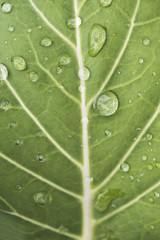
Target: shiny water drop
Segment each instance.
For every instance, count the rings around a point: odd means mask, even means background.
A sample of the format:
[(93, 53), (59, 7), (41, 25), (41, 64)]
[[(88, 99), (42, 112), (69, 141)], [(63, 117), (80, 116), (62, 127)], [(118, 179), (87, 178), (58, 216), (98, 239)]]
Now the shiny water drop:
[(28, 33), (32, 32), (32, 29), (27, 29), (27, 31)]
[(117, 96), (113, 93), (109, 91), (105, 91), (103, 92), (94, 100), (93, 107), (98, 114), (102, 116), (109, 116), (113, 114), (117, 111), (118, 107), (118, 100)]
[(85, 87), (81, 85), (80, 85), (78, 89), (81, 93), (84, 92), (85, 92)]
[(22, 185), (18, 184), (19, 185), (16, 185), (17, 190), (21, 190), (22, 189)]
[(70, 63), (71, 59), (69, 56), (70, 55), (64, 54), (60, 56), (59, 60), (59, 64), (63, 66), (68, 65)]
[(46, 204), (48, 201), (48, 197), (46, 193), (44, 192), (37, 192), (39, 193), (35, 193), (33, 196), (33, 200), (34, 198), (35, 203), (42, 205)]
[(42, 29), (42, 27), (40, 24), (38, 27), (37, 25), (37, 29), (40, 29), (38, 30)]
[(5, 65), (1, 64), (0, 65), (0, 80), (6, 80), (8, 76), (8, 71)]
[(37, 73), (34, 72), (30, 72), (29, 75), (30, 80), (34, 83), (38, 81), (39, 77), (38, 77)]
[(160, 168), (160, 163), (157, 163), (155, 164), (156, 168)]
[(14, 27), (10, 26), (9, 25), (8, 29), (11, 33), (12, 32), (14, 31)]
[(142, 97), (142, 94), (140, 93), (137, 94), (138, 97)]
[(10, 107), (10, 103), (6, 100), (2, 100), (0, 103), (0, 110), (3, 110), (4, 112), (8, 111)]
[(11, 127), (9, 128), (13, 128), (17, 127), (17, 123), (13, 121), (12, 121), (9, 126)]
[(106, 130), (105, 131), (105, 135), (107, 136), (111, 136), (112, 133), (110, 132), (112, 131)]
[(106, 31), (106, 29), (98, 24), (95, 24), (91, 29), (89, 35), (89, 52), (88, 52), (91, 57), (95, 57), (100, 51), (103, 47), (106, 41), (107, 36)]
[(26, 63), (24, 59), (25, 58), (19, 57), (15, 56), (17, 57), (13, 57), (11, 60), (12, 63), (15, 69), (19, 71), (25, 70), (27, 66), (26, 67)]
[(149, 198), (148, 200), (151, 204), (152, 203), (154, 202), (153, 198)]
[(43, 155), (38, 155), (37, 158), (39, 161), (40, 162), (42, 163), (46, 161), (46, 157)]
[(74, 17), (76, 18), (72, 18), (68, 20), (67, 25), (70, 29), (75, 29), (75, 28), (80, 26), (82, 22), (80, 18), (78, 17)]
[(141, 64), (144, 62), (143, 58), (139, 58), (138, 62)]
[(90, 72), (88, 68), (84, 67), (80, 69), (78, 73), (79, 78), (82, 80), (88, 80), (90, 76)]
[(150, 41), (150, 40), (146, 38), (147, 39), (143, 39), (143, 41), (142, 41), (144, 46), (145, 46), (149, 45)]
[(156, 76), (156, 72), (153, 72), (152, 75), (155, 76)]
[(7, 45), (8, 43), (8, 41), (5, 41), (4, 44)]
[(137, 133), (138, 132), (141, 132), (141, 128), (136, 128)]
[(7, 13), (11, 12), (11, 10), (12, 8), (10, 3), (8, 3), (4, 2), (3, 4), (2, 2), (1, 9), (3, 13)]
[(142, 160), (145, 161), (146, 161), (148, 157), (147, 156), (145, 153), (142, 157)]
[(149, 133), (147, 133), (145, 137), (146, 137), (147, 140), (151, 140), (153, 137), (153, 135)]
[(113, 0), (98, 0), (98, 2), (99, 2), (101, 7), (106, 7), (110, 6)]
[(40, 45), (44, 47), (48, 47), (52, 45), (53, 41), (49, 38), (46, 37), (42, 39), (40, 43)]
[(62, 73), (62, 69), (59, 65), (56, 69), (56, 71), (58, 74)]
[(23, 144), (23, 140), (19, 139), (18, 138), (15, 142), (15, 144), (19, 146)]
[(68, 232), (68, 229), (62, 225), (58, 228), (59, 232), (64, 233)]
[(128, 172), (130, 168), (128, 164), (126, 163), (122, 163), (120, 167), (121, 167), (122, 172)]
[(160, 197), (160, 193), (159, 192), (155, 192), (154, 195), (157, 199), (158, 198)]
[(147, 170), (152, 170), (153, 169), (153, 165), (151, 164), (149, 164), (147, 168), (149, 169)]

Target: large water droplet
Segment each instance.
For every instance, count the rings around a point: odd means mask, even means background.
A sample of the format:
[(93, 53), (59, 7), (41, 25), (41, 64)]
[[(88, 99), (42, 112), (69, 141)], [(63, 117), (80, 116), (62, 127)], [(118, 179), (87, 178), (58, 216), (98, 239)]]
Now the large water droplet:
[(62, 73), (62, 69), (59, 65), (56, 69), (56, 71), (58, 74)]
[(12, 8), (10, 3), (4, 3), (6, 2), (2, 3), (1, 8), (2, 12), (5, 13), (9, 13), (10, 12)]
[(40, 45), (44, 47), (48, 47), (52, 45), (53, 41), (49, 38), (46, 37), (42, 39), (40, 43)]
[(0, 103), (0, 109), (6, 112), (7, 111), (8, 111), (10, 107), (10, 103), (6, 100), (2, 100)]
[(98, 114), (102, 116), (109, 116), (113, 114), (117, 111), (118, 107), (118, 100), (117, 96), (113, 93), (109, 91), (105, 91), (103, 92), (94, 100), (93, 107)]
[(148, 165), (148, 170), (152, 170), (153, 169), (153, 165), (151, 164)]
[(127, 163), (122, 163), (121, 166), (121, 170), (124, 172), (128, 172), (130, 167), (129, 166)]
[(81, 24), (81, 19), (78, 17), (74, 18), (72, 18), (68, 20), (67, 25), (70, 29), (73, 29), (80, 26)]
[(39, 78), (37, 74), (38, 73), (32, 72), (30, 72), (29, 75), (30, 80), (35, 83), (36, 81), (37, 83), (38, 78)]
[(102, 212), (106, 210), (110, 207), (112, 203), (115, 199), (124, 197), (125, 193), (123, 192), (119, 189), (108, 189), (108, 190), (102, 193), (98, 194), (96, 201), (96, 204), (95, 205), (98, 211)]
[(157, 163), (155, 164), (156, 168), (160, 168), (160, 163)]
[(139, 58), (138, 62), (141, 64), (144, 62), (143, 58)]
[(145, 153), (142, 157), (142, 160), (145, 161), (147, 160), (147, 155)]
[(67, 54), (64, 54), (60, 56), (59, 60), (59, 64), (63, 66), (64, 65), (68, 65), (70, 63), (71, 59)]
[(13, 65), (16, 70), (21, 71), (26, 69), (26, 64), (25, 60), (21, 57), (16, 57), (18, 56), (14, 57), (11, 59), (11, 61)]
[(8, 29), (11, 33), (12, 32), (14, 31), (14, 27), (10, 26), (9, 25)]
[(143, 39), (143, 41), (142, 41), (144, 46), (145, 46), (149, 45), (150, 41), (149, 39)]
[(0, 80), (5, 80), (8, 76), (8, 71), (5, 65), (1, 64), (0, 65)]
[(91, 29), (89, 35), (89, 52), (88, 52), (91, 57), (95, 57), (100, 51), (104, 45), (106, 41), (107, 36), (106, 35), (106, 29), (103, 27), (97, 24), (95, 24)]
[(79, 78), (82, 80), (88, 80), (90, 76), (90, 70), (89, 72), (88, 68), (84, 67), (80, 69), (78, 73)]
[(113, 0), (98, 0), (99, 4), (100, 2), (101, 7), (106, 7), (110, 6)]
[(39, 193), (35, 193), (33, 196), (33, 200), (34, 198), (35, 203), (42, 205), (46, 204), (48, 201), (48, 197), (46, 193), (42, 192), (37, 192)]

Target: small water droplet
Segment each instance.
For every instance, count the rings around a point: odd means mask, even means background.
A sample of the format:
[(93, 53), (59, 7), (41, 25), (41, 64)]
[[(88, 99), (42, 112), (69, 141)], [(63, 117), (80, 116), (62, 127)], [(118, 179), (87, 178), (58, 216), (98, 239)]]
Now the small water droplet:
[(147, 156), (145, 153), (142, 157), (142, 160), (145, 161), (146, 161), (148, 157)]
[(153, 165), (151, 164), (148, 165), (148, 170), (152, 170), (153, 169)]
[(23, 144), (23, 140), (19, 139), (18, 138), (15, 142), (15, 144), (19, 146)]
[(122, 72), (118, 71), (118, 75), (122, 74), (120, 73)]
[(64, 54), (60, 56), (59, 60), (59, 64), (63, 66), (68, 65), (70, 63), (71, 59), (69, 56), (70, 55)]
[(157, 80), (155, 83), (158, 87), (159, 83)]
[(68, 229), (62, 225), (58, 228), (59, 232), (64, 233), (68, 232)]
[(150, 41), (150, 40), (146, 38), (147, 39), (143, 39), (142, 41), (144, 46), (145, 46), (149, 45)]
[(151, 204), (152, 203), (154, 202), (153, 198), (149, 198), (148, 200)]
[(42, 163), (46, 161), (46, 159), (45, 155), (38, 155), (37, 158), (39, 161), (40, 162)]
[(11, 127), (9, 128), (13, 128), (17, 127), (17, 123), (13, 121), (12, 121), (9, 126)]
[(160, 163), (157, 163), (155, 164), (156, 168), (160, 168)]
[(3, 13), (7, 13), (11, 12), (11, 10), (12, 8), (10, 3), (8, 3), (4, 2), (3, 4), (2, 2), (1, 9)]
[(41, 30), (39, 29), (42, 29), (42, 27), (43, 26), (39, 25), (38, 24), (37, 29)]
[(134, 176), (129, 176), (130, 180), (134, 180)]
[(122, 163), (120, 167), (123, 172), (128, 172), (130, 167), (129, 166), (127, 163)]
[(35, 193), (33, 196), (33, 198), (36, 204), (44, 205), (45, 204), (48, 202), (48, 197), (46, 193), (44, 192), (37, 192), (39, 193)]
[(137, 133), (138, 132), (141, 132), (141, 128), (136, 128)]
[(12, 32), (14, 31), (14, 27), (13, 26), (9, 26), (8, 29), (11, 33)]
[(5, 65), (1, 64), (0, 65), (0, 80), (6, 80), (8, 76), (8, 71)]
[(141, 64), (144, 62), (143, 58), (139, 58), (138, 62)]
[(0, 110), (3, 110), (4, 112), (8, 111), (10, 107), (10, 103), (6, 100), (2, 100), (0, 103)]
[(19, 57), (15, 56), (17, 57), (13, 57), (11, 60), (11, 61), (13, 65), (16, 70), (21, 71), (26, 69), (26, 63), (24, 59), (25, 58)]
[(78, 89), (81, 93), (85, 91), (85, 87), (81, 85), (80, 86)]
[(99, 2), (101, 7), (106, 7), (110, 6), (113, 0), (98, 0), (98, 2)]
[(32, 29), (27, 29), (27, 32), (30, 33), (32, 32)]
[(157, 199), (158, 198), (160, 197), (160, 193), (159, 192), (155, 192), (154, 195)]
[(106, 29), (98, 24), (95, 24), (91, 29), (89, 35), (89, 52), (88, 52), (91, 57), (95, 57), (100, 51), (103, 47), (106, 41), (107, 36), (106, 35)]
[(40, 45), (44, 47), (48, 47), (52, 45), (53, 41), (49, 38), (46, 37), (42, 39), (40, 43)]
[(78, 17), (74, 17), (76, 18), (72, 18), (68, 20), (67, 25), (70, 29), (75, 29), (75, 28), (80, 26), (82, 22), (80, 18)]
[(154, 226), (154, 225), (151, 225), (150, 227), (153, 231), (155, 227)]
[(102, 116), (108, 116), (112, 115), (117, 111), (118, 107), (118, 100), (117, 96), (113, 93), (109, 91), (105, 91), (103, 92), (94, 100), (93, 107), (98, 114)]
[(56, 69), (56, 71), (58, 74), (62, 73), (62, 69), (59, 65)]
[(142, 97), (142, 94), (140, 93), (137, 94), (138, 97)]
[(5, 41), (4, 44), (7, 45), (8, 43), (8, 41)]
[(29, 75), (30, 80), (34, 83), (38, 81), (39, 77), (38, 77), (37, 73), (34, 72), (30, 72)]
[(22, 189), (22, 185), (18, 184), (19, 185), (16, 185), (17, 190), (21, 190)]
[(90, 76), (90, 72), (88, 68), (84, 67), (80, 69), (78, 73), (79, 78), (82, 80), (88, 80)]
[(138, 178), (137, 177), (137, 182), (141, 182), (142, 181)]
[(15, 37), (14, 40), (15, 41), (18, 39)]
[(153, 135), (149, 133), (147, 133), (145, 137), (147, 140), (151, 140), (153, 137)]
[(105, 131), (105, 135), (107, 136), (111, 136), (112, 133), (110, 132), (112, 131), (106, 130)]

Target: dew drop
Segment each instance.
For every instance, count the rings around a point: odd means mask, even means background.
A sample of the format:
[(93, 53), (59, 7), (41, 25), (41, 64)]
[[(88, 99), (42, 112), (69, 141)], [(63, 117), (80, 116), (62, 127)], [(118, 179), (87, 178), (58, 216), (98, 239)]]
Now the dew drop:
[(16, 70), (21, 71), (26, 69), (26, 63), (24, 59), (25, 58), (19, 57), (15, 56), (17, 57), (13, 57), (11, 60), (11, 61), (13, 65)]
[(62, 73), (62, 69), (59, 65), (56, 69), (56, 71), (58, 74)]
[(27, 29), (27, 31), (28, 33), (32, 32), (32, 29)]
[(8, 71), (5, 65), (1, 64), (0, 65), (0, 80), (6, 80), (6, 79), (8, 76)]
[(141, 128), (136, 128), (137, 133), (138, 132), (141, 132)]
[(59, 232), (64, 233), (68, 232), (68, 229), (62, 225), (58, 228)]
[(1, 8), (1, 9), (3, 13), (7, 13), (11, 12), (11, 10), (12, 8), (10, 3), (4, 3), (6, 2), (2, 3)]
[(21, 190), (22, 189), (22, 185), (18, 184), (19, 185), (16, 185), (17, 190)]
[(83, 117), (82, 119), (82, 123), (88, 124), (89, 121), (87, 117)]
[(107, 136), (111, 136), (112, 133), (110, 132), (112, 131), (106, 130), (105, 131), (105, 135)]
[(149, 198), (148, 200), (151, 204), (152, 203), (154, 202), (153, 198)]
[(40, 24), (38, 27), (37, 25), (37, 29), (40, 29), (38, 30), (42, 29), (42, 27)]
[(85, 87), (84, 86), (80, 85), (78, 89), (81, 93), (85, 91)]
[(146, 134), (146, 139), (149, 140), (151, 140), (153, 137), (153, 135), (149, 133)]
[(130, 167), (129, 166), (127, 163), (122, 163), (120, 167), (121, 167), (122, 172), (128, 172)]
[(13, 121), (12, 121), (9, 126), (11, 127), (9, 128), (13, 128), (17, 127), (17, 123)]
[(146, 161), (148, 157), (147, 156), (145, 153), (142, 157), (142, 160), (145, 161)]
[(45, 192), (37, 192), (39, 193), (35, 193), (33, 196), (33, 200), (34, 198), (35, 203), (42, 205), (46, 204), (48, 201), (48, 197)]
[(153, 72), (152, 75), (155, 76), (156, 76), (156, 72)]
[(155, 192), (154, 195), (157, 199), (158, 198), (160, 197), (160, 193), (159, 192)]
[(144, 62), (143, 58), (139, 58), (138, 62), (141, 64)]
[(8, 111), (10, 107), (10, 103), (6, 100), (2, 100), (0, 103), (0, 109), (4, 111), (4, 112)]
[(133, 176), (129, 176), (130, 180), (133, 180), (135, 178)]
[(18, 138), (15, 142), (15, 144), (19, 146), (23, 144), (23, 140), (19, 139)]
[(38, 77), (37, 73), (34, 72), (30, 72), (29, 75), (30, 80), (34, 83), (38, 81), (39, 77)]
[(148, 165), (148, 170), (152, 170), (153, 169), (153, 165), (151, 164)]
[(103, 92), (94, 100), (93, 107), (98, 114), (102, 116), (109, 116), (113, 114), (117, 111), (118, 107), (118, 100), (117, 96), (113, 93), (109, 91), (105, 91)]
[(82, 22), (80, 18), (78, 17), (74, 18), (72, 18), (68, 20), (67, 24), (68, 28), (72, 29), (76, 29), (75, 28), (80, 26)]
[(98, 0), (98, 2), (99, 2), (101, 7), (106, 7), (110, 6), (113, 0)]
[(39, 161), (40, 162), (42, 163), (46, 161), (46, 157), (43, 155), (38, 155), (37, 158)]
[(150, 40), (146, 38), (147, 39), (143, 39), (142, 41), (144, 46), (145, 46), (149, 45), (150, 41)]
[(64, 54), (60, 56), (59, 60), (59, 64), (63, 66), (68, 65), (70, 63), (71, 59), (69, 56), (70, 55)]
[(160, 163), (157, 163), (155, 164), (156, 168), (160, 168)]
[(7, 45), (8, 43), (8, 41), (5, 41), (4, 44)]
[(106, 29), (98, 24), (95, 24), (91, 29), (89, 35), (89, 52), (88, 52), (91, 57), (95, 57), (100, 51), (103, 47), (106, 41), (107, 36), (106, 35)]
[(89, 72), (88, 68), (84, 67), (80, 69), (78, 73), (79, 78), (82, 80), (88, 80), (90, 76), (90, 70)]
[(8, 29), (11, 33), (12, 32), (14, 31), (14, 27), (10, 26), (9, 25)]
[(40, 43), (40, 45), (44, 47), (48, 47), (52, 45), (53, 41), (49, 38), (46, 37), (42, 39)]

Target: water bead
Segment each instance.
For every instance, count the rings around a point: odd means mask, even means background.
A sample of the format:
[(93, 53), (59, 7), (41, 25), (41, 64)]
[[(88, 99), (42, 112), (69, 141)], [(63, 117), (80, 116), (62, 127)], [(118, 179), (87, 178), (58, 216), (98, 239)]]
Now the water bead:
[(118, 108), (118, 104), (119, 104), (117, 96), (113, 93), (109, 91), (105, 91), (103, 92), (94, 100), (93, 107), (94, 109), (99, 115), (104, 116), (108, 116), (112, 115), (116, 112)]
[(0, 65), (0, 80), (6, 80), (8, 76), (8, 71), (5, 65), (1, 64)]
[(37, 82), (39, 77), (38, 77), (37, 73), (33, 72), (30, 72), (29, 75), (30, 80), (35, 83), (36, 82)]
[(59, 60), (59, 64), (63, 66), (68, 65), (70, 63), (71, 59), (67, 54), (64, 54), (60, 56)]
[(39, 193), (35, 193), (33, 196), (33, 200), (34, 198), (35, 203), (42, 205), (46, 204), (48, 202), (48, 198), (46, 194), (47, 193), (41, 192), (37, 192)]
[(68, 28), (72, 29), (76, 29), (75, 28), (80, 26), (82, 21), (81, 20), (79, 17), (74, 17), (76, 18), (72, 18), (68, 20), (67, 24)]
[(46, 37), (42, 39), (40, 43), (40, 45), (44, 47), (48, 47), (52, 45), (53, 41), (49, 38)]
[(122, 163), (120, 167), (121, 167), (122, 172), (128, 172), (130, 167), (129, 166), (127, 163)]
[(80, 69), (78, 73), (79, 78), (82, 80), (88, 80), (90, 76), (90, 70), (89, 72), (88, 68), (84, 67)]
[(19, 71), (25, 70), (27, 66), (26, 67), (26, 63), (25, 60), (21, 57), (16, 57), (18, 56), (14, 57), (11, 59), (11, 61), (15, 69)]
[(3, 13), (7, 13), (11, 12), (11, 10), (12, 8), (10, 3), (5, 3), (5, 2), (1, 5), (1, 9)]

